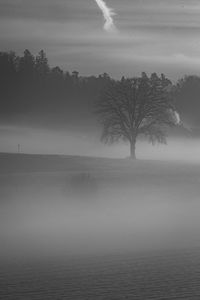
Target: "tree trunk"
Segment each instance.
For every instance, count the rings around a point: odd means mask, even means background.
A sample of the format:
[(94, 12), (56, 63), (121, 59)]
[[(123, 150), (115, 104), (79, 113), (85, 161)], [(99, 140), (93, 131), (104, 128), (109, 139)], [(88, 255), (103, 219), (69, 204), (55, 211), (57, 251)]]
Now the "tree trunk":
[(136, 139), (133, 139), (130, 143), (130, 158), (132, 159), (136, 159), (136, 150), (135, 152), (136, 146)]

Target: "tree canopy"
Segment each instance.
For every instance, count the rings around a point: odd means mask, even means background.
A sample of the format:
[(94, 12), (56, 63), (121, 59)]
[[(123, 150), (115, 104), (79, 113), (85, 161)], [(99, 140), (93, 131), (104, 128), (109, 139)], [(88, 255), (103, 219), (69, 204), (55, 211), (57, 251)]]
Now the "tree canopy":
[(135, 146), (137, 138), (141, 134), (147, 136), (153, 144), (157, 141), (161, 143), (166, 143), (166, 127), (176, 125), (177, 121), (175, 111), (174, 101), (171, 90), (172, 84), (162, 73), (160, 77), (154, 72), (149, 78), (146, 73), (142, 73), (141, 77), (129, 78), (123, 78), (119, 81), (112, 81), (102, 93), (96, 104), (96, 113), (99, 117), (99, 119), (103, 126), (102, 140), (106, 142), (115, 142), (121, 139), (130, 143), (130, 150), (131, 158), (135, 158)]

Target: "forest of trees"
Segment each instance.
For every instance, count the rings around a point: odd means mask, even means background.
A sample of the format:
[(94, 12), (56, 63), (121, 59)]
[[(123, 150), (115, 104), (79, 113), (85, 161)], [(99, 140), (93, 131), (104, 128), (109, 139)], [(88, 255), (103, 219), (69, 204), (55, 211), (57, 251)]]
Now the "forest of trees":
[(65, 72), (58, 66), (51, 68), (49, 65), (47, 57), (44, 51), (42, 50), (34, 57), (29, 50), (25, 50), (23, 56), (18, 56), (13, 52), (0, 52), (0, 94), (1, 108), (0, 112), (1, 116), (7, 115), (11, 116), (17, 114), (21, 115), (28, 114), (50, 114), (63, 113), (66, 117), (70, 117), (74, 110), (77, 114), (86, 112), (91, 110), (91, 102), (96, 99), (100, 91), (111, 79), (106, 73), (98, 76), (83, 77), (76, 71), (71, 73)]
[[(13, 52), (0, 52), (0, 102), (1, 106), (0, 113), (1, 120), (7, 117), (12, 118), (12, 116), (42, 116), (51, 116), (62, 119), (67, 123), (70, 120), (76, 119), (76, 121), (84, 119), (89, 119), (92, 115), (93, 105), (97, 100), (102, 90), (111, 83), (118, 82), (105, 73), (98, 76), (80, 76), (77, 71), (70, 72), (64, 71), (59, 67), (50, 67), (45, 51), (41, 50), (35, 57), (29, 50), (25, 50), (22, 56), (18, 56)], [(199, 99), (200, 91), (200, 77), (196, 76), (186, 76), (174, 84), (176, 92), (176, 106), (179, 113), (185, 118), (192, 122), (196, 125), (200, 125), (200, 103)], [(153, 74), (159, 78), (160, 77), (155, 73)]]

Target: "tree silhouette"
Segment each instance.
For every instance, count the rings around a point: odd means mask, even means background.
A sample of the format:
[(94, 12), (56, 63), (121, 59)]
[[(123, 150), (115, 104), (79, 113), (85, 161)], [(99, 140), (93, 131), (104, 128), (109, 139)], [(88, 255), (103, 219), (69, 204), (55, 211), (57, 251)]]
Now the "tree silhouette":
[(41, 77), (45, 77), (49, 73), (50, 69), (48, 64), (48, 60), (44, 51), (45, 50), (41, 50), (36, 57), (36, 69), (38, 73)]
[(128, 141), (130, 144), (130, 157), (134, 159), (136, 157), (135, 150), (136, 141), (139, 135), (144, 134), (153, 144), (157, 141), (161, 143), (166, 143), (166, 130), (168, 126), (172, 126), (176, 124), (176, 120), (175, 109), (171, 92), (171, 82), (162, 74), (159, 78), (155, 72), (149, 77), (144, 73), (142, 73), (141, 77), (127, 79), (123, 77), (120, 81), (112, 81), (106, 89), (104, 90), (96, 104), (96, 112), (103, 127), (102, 140), (107, 143), (112, 143), (121, 140)]

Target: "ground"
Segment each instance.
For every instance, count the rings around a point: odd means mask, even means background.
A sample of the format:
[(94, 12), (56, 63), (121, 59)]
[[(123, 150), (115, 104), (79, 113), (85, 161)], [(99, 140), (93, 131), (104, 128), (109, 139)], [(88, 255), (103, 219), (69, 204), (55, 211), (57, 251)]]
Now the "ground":
[[(70, 245), (80, 243), (82, 248), (90, 248), (90, 240), (100, 243), (99, 247), (107, 246), (113, 242), (114, 248), (129, 245), (133, 242), (135, 246), (142, 242), (146, 244), (163, 243), (167, 241), (168, 245), (174, 245), (175, 241), (183, 242), (187, 239), (193, 237), (196, 241), (199, 225), (200, 165), (195, 163), (151, 161), (132, 161), (128, 159), (111, 159), (83, 157), (34, 155), (0, 154), (0, 182), (2, 235), (11, 243), (22, 244), (25, 235), (31, 241), (31, 236), (39, 243), (41, 234), (48, 235), (51, 242), (60, 235), (60, 241), (68, 240)], [(74, 247), (79, 249), (79, 245)]]
[[(137, 261), (135, 257), (144, 253), (145, 258), (153, 254), (154, 260), (158, 252), (176, 253), (167, 262), (159, 272), (165, 271), (168, 275), (179, 276), (180, 284), (184, 287), (183, 281), (178, 273), (192, 263), (198, 267), (200, 259), (198, 255), (200, 236), (199, 232), (200, 224), (199, 214), (200, 210), (200, 165), (193, 162), (147, 161), (134, 161), (127, 159), (113, 159), (67, 156), (59, 156), (11, 154), (0, 154), (0, 191), (1, 207), (0, 214), (1, 264), (8, 274), (13, 285), (17, 284), (11, 262), (26, 257), (29, 262), (35, 260), (43, 262), (49, 258), (51, 262), (57, 257), (59, 261), (65, 260), (69, 257), (83, 258), (112, 256), (112, 261), (120, 255), (120, 266), (115, 264), (114, 273), (122, 267), (123, 271), (120, 276), (130, 276), (136, 276)], [(152, 269), (154, 279), (156, 284), (158, 267), (153, 260), (142, 263), (140, 257), (139, 272), (144, 276), (145, 267)], [(178, 261), (174, 271), (171, 264), (179, 254), (183, 258)], [(125, 299), (133, 299), (133, 290), (130, 289)], [(103, 271), (99, 270), (96, 275), (102, 281)], [(88, 264), (83, 277), (91, 276), (91, 270), (87, 272)], [(113, 282), (115, 278), (111, 269), (105, 275), (105, 279), (111, 272)], [(75, 281), (70, 277), (71, 283), (76, 290)], [(76, 280), (81, 280), (81, 275), (76, 275)], [(74, 299), (90, 299), (88, 294), (86, 298), (82, 297)], [(131, 260), (126, 265), (126, 256)], [(8, 273), (8, 265), (13, 271)], [(27, 272), (22, 268), (22, 276)], [(73, 296), (72, 285), (69, 289)], [(194, 300), (193, 291), (189, 290)], [(88, 289), (92, 288), (87, 281)], [(199, 280), (195, 276), (194, 283)], [(155, 295), (153, 299), (161, 299)], [(33, 275), (29, 273), (30, 281)], [(138, 281), (137, 285), (143, 283)], [(0, 279), (0, 284), (4, 287)], [(98, 293), (101, 294), (101, 288)]]

